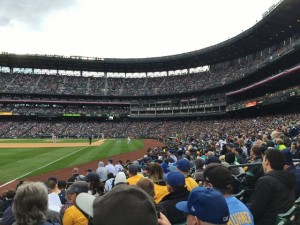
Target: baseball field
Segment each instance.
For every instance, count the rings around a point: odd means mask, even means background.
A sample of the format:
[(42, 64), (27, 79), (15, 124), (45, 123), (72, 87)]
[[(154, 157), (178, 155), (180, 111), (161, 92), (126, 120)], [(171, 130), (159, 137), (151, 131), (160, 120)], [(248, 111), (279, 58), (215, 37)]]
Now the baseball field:
[(65, 179), (71, 175), (71, 170), (74, 166), (88, 168), (96, 169), (98, 160), (110, 158), (135, 159), (145, 154), (145, 147), (154, 147), (159, 145), (161, 143), (152, 140), (145, 145), (145, 140), (139, 139), (133, 139), (128, 144), (126, 139), (108, 139), (94, 140), (90, 146), (88, 139), (58, 139), (56, 143), (52, 143), (51, 139), (24, 139), (6, 140), (2, 139), (0, 142), (0, 189), (3, 189), (7, 185), (15, 181), (33, 177), (56, 175), (60, 171), (68, 169), (67, 175), (65, 175), (60, 179)]

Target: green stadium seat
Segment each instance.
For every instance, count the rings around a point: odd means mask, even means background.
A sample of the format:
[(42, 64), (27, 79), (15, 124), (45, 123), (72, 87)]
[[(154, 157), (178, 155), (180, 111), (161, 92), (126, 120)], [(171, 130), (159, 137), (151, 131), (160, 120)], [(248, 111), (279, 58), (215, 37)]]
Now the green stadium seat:
[(299, 198), (295, 200), (295, 206), (299, 208), (300, 206), (300, 196)]
[(244, 189), (242, 190), (238, 193), (233, 195), (234, 196), (241, 201), (243, 200), (243, 197), (246, 191)]
[(292, 206), (287, 212), (283, 213), (277, 215), (277, 223), (275, 224), (280, 225), (292, 225), (297, 223), (294, 223), (296, 219), (296, 214), (298, 210), (298, 208), (294, 206)]

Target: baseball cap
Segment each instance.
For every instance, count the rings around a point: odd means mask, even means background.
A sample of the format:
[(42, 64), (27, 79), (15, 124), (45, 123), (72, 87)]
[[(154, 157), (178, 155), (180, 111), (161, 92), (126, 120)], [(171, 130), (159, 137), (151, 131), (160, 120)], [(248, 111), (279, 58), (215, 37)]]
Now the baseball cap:
[(177, 171), (173, 171), (169, 173), (164, 175), (164, 179), (169, 186), (174, 187), (181, 187), (185, 186), (185, 178), (183, 174)]
[(108, 162), (113, 163), (113, 160), (112, 159), (108, 159)]
[(232, 176), (230, 171), (228, 167), (224, 166), (223, 164), (217, 163), (211, 163), (204, 168), (203, 176), (205, 181), (211, 183), (215, 188), (224, 189), (228, 189), (231, 187), (232, 183)]
[(85, 170), (87, 171), (85, 172), (90, 172), (94, 171), (90, 168)]
[(98, 173), (90, 172), (85, 176), (85, 179), (84, 180), (88, 182), (96, 181), (100, 181), (100, 178)]
[(124, 172), (118, 172), (116, 175), (114, 182), (115, 185), (122, 183), (127, 183), (127, 181), (126, 176)]
[(168, 151), (170, 154), (174, 154), (174, 150), (173, 149), (169, 149)]
[(185, 171), (186, 172), (190, 170), (190, 164), (189, 160), (188, 160), (184, 158), (183, 159), (179, 159), (176, 163), (177, 168), (182, 171)]
[(202, 187), (195, 187), (191, 192), (188, 197), (188, 201), (183, 201), (176, 204), (177, 209), (186, 213), (197, 217), (205, 222), (216, 224), (223, 224), (229, 221), (229, 211), (228, 206), (225, 199), (222, 194), (218, 191), (212, 188)]
[(153, 199), (144, 191), (137, 186), (127, 185), (117, 185), (110, 191), (104, 195), (95, 197), (95, 196), (86, 193), (82, 193), (77, 196), (76, 201), (76, 205), (82, 210), (90, 216), (93, 217), (94, 224), (113, 225), (117, 224), (130, 225), (149, 225), (158, 224), (157, 220), (156, 211)]
[(89, 188), (88, 189), (88, 184), (84, 181), (76, 181), (66, 190), (67, 194), (78, 194), (83, 192), (87, 193)]
[(213, 156), (209, 157), (206, 161), (206, 165), (207, 165), (211, 163), (221, 163), (221, 162), (219, 158), (215, 156)]

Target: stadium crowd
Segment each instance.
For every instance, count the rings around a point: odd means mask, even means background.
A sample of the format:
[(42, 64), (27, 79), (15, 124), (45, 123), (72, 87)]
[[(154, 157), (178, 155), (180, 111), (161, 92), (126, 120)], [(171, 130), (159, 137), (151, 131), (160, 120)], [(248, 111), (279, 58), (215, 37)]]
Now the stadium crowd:
[[(83, 224), (123, 224), (127, 225), (154, 224), (208, 224), (212, 225), (223, 224), (254, 224), (258, 225), (267, 224), (272, 225), (277, 223), (278, 214), (287, 212), (294, 205), (296, 200), (300, 195), (300, 170), (293, 160), (300, 158), (300, 123), (296, 114), (276, 116), (269, 116), (255, 119), (232, 121), (170, 122), (157, 122), (157, 127), (162, 132), (172, 128), (178, 132), (177, 138), (169, 137), (165, 147), (152, 147), (147, 150), (143, 158), (125, 162), (119, 161), (115, 162), (110, 159), (84, 171), (74, 168), (70, 173), (70, 177), (49, 177), (46, 181), (38, 182), (21, 181), (16, 190), (8, 190), (2, 193), (0, 201), (0, 210), (2, 214), (1, 225), (21, 224), (41, 224), (45, 225), (58, 224), (68, 225)], [(144, 129), (144, 123), (134, 123), (134, 129)], [(69, 129), (79, 129), (74, 126)]]
[[(123, 121), (108, 121), (56, 120), (4, 119), (0, 121), (0, 137), (12, 138), (27, 137), (42, 137), (54, 134), (59, 138), (77, 137), (81, 138), (89, 136), (105, 138), (130, 137), (135, 138), (155, 138), (164, 142), (166, 146), (149, 148), (143, 158), (125, 162), (109, 160), (105, 162), (101, 161), (92, 168), (82, 171), (74, 167), (69, 177), (50, 177), (46, 180), (39, 182), (21, 181), (15, 190), (7, 190), (0, 195), (0, 225), (105, 225), (128, 224), (132, 225), (175, 224), (199, 224), (212, 225), (233, 224), (247, 225), (252, 224), (261, 225), (265, 224), (272, 225), (277, 223), (279, 219), (278, 215), (292, 209), (300, 196), (300, 170), (294, 160), (300, 158), (300, 126), (299, 113), (262, 116), (254, 118), (232, 119), (228, 118), (203, 120), (164, 120), (142, 121), (128, 119)], [(103, 78), (48, 75), (33, 75), (17, 73), (10, 74), (0, 73), (0, 86), (3, 92), (14, 93), (43, 93), (121, 96), (148, 95), (171, 93), (179, 93), (206, 89), (226, 84), (243, 77), (289, 50), (299, 42), (299, 37), (293, 37), (288, 40), (252, 55), (229, 62), (212, 65), (209, 70), (200, 73), (177, 76), (138, 78)], [(111, 109), (88, 107), (80, 108), (72, 107), (30, 106), (6, 106), (1, 110), (22, 113), (110, 113)], [(280, 91), (252, 100), (280, 98), (294, 90), (300, 90), (299, 86)], [(237, 109), (247, 102), (243, 101), (230, 105), (228, 109)], [(116, 113), (127, 113), (129, 108), (118, 108)]]
[(248, 56), (231, 61), (209, 66), (209, 70), (198, 73), (175, 76), (171, 75), (162, 77), (132, 78), (128, 79), (124, 78), (87, 77), (69, 76), (27, 74), (17, 73), (10, 74), (0, 73), (0, 87), (3, 92), (14, 93), (38, 93), (61, 94), (68, 95), (72, 94), (112, 96), (122, 96), (149, 95), (179, 93), (201, 90), (205, 90), (210, 88), (224, 85), (241, 78), (249, 74), (256, 69), (261, 67), (266, 63), (272, 61), (291, 49), (299, 42), (299, 37), (295, 36), (278, 44)]
[(41, 120), (37, 121), (23, 120), (2, 120), (0, 123), (0, 137), (12, 138), (27, 137), (39, 137), (53, 133), (62, 138), (66, 137), (80, 137), (92, 135), (95, 137), (102, 137), (103, 134), (105, 138), (126, 137), (142, 138), (145, 137), (159, 139), (163, 141), (169, 137), (175, 137), (180, 140), (185, 139), (189, 136), (193, 136), (200, 140), (215, 140), (223, 136), (233, 136), (237, 134), (242, 134), (246, 136), (252, 136), (261, 133), (265, 130), (268, 132), (275, 127), (281, 127), (284, 132), (288, 132), (292, 125), (299, 126), (299, 113), (293, 113), (291, 114), (281, 114), (258, 117), (254, 118), (240, 119), (233, 119), (227, 118), (215, 120), (216, 119), (206, 120), (171, 120), (139, 121), (133, 120), (119, 121), (85, 121), (83, 122), (71, 120), (59, 121), (54, 120), (50, 121)]

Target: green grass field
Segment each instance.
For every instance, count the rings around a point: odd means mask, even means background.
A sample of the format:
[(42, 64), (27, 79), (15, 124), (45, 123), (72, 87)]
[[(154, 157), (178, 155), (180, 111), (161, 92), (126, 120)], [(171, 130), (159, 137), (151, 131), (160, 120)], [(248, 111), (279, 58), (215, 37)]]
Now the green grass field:
[[(47, 138), (43, 139), (5, 139), (1, 140), (0, 138), (0, 143), (52, 143), (52, 140)], [(86, 139), (57, 139), (56, 143), (88, 143), (88, 140)], [(93, 142), (95, 141), (94, 139)]]
[[(143, 140), (137, 139), (133, 139), (129, 145), (126, 139), (112, 139), (110, 140), (106, 140), (101, 146), (75, 147), (63, 147), (40, 148), (0, 148), (0, 184), (2, 184), (17, 178), (21, 178), (45, 173), (77, 165), (99, 159), (134, 151), (144, 147)], [(45, 139), (33, 139), (31, 140), (18, 140), (22, 142), (16, 142), (17, 140), (10, 140), (10, 143), (44, 143)], [(65, 140), (61, 139), (66, 142), (87, 142), (87, 139), (67, 139)], [(6, 142), (8, 140), (1, 140), (0, 143)]]

